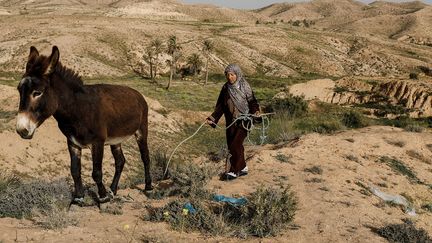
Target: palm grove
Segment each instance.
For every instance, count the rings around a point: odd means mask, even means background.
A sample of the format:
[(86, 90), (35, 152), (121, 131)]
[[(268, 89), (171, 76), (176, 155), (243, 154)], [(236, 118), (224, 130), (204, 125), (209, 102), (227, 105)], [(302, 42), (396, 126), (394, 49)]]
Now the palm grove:
[[(173, 79), (180, 70), (177, 70), (179, 61), (182, 56), (182, 47), (175, 35), (171, 35), (165, 42), (158, 38), (154, 39), (145, 47), (145, 51), (143, 56), (144, 60), (148, 63), (150, 79), (154, 82), (158, 74), (159, 70), (162, 64), (161, 61), (161, 55), (166, 54), (169, 56), (165, 62), (169, 67), (169, 80), (166, 89), (170, 88)], [(186, 67), (182, 67), (182, 76), (191, 75), (196, 75), (200, 73), (202, 67), (204, 66), (205, 75), (205, 79), (204, 83), (207, 84), (209, 71), (209, 62), (211, 54), (214, 49), (214, 43), (210, 40), (206, 39), (201, 43), (202, 47), (200, 49), (205, 59), (203, 62), (199, 53), (193, 53), (186, 58)]]

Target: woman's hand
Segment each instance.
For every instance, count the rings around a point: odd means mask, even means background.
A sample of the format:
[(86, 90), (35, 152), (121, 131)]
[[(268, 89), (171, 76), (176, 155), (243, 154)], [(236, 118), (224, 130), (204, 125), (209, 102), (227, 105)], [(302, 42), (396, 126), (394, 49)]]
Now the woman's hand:
[(208, 123), (211, 127), (215, 128), (216, 127), (216, 123), (215, 123), (209, 118), (206, 119), (207, 125)]

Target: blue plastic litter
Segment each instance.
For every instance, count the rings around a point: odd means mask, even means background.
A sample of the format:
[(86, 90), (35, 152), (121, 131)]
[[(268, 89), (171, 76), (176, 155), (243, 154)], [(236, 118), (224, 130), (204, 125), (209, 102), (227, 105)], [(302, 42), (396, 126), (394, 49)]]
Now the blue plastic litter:
[(188, 213), (195, 214), (197, 211), (196, 210), (191, 203), (186, 203), (183, 208), (188, 210), (190, 212)]
[(214, 201), (219, 202), (226, 202), (230, 203), (234, 205), (239, 205), (239, 206), (243, 205), (247, 203), (247, 200), (243, 197), (239, 198), (227, 197), (223, 195), (214, 195), (213, 198)]

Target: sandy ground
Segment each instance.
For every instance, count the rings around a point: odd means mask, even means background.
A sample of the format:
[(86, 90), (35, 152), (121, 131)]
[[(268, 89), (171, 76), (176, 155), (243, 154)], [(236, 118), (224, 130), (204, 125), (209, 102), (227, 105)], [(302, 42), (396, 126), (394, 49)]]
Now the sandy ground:
[[(228, 23), (175, 22), (168, 19), (203, 19), (187, 12), (196, 10), (161, 9), (159, 5), (146, 4), (133, 8), (126, 5), (114, 12), (95, 11), (90, 14), (69, 8), (25, 10), (21, 4), (12, 8), (0, 7), (0, 24), (2, 28), (0, 39), (0, 77), (10, 81), (12, 72), (22, 73), (29, 47), (35, 45), (46, 55), (54, 44), (61, 48), (62, 62), (86, 77), (123, 76), (138, 68), (146, 68), (142, 58), (144, 48), (155, 36), (164, 39), (174, 33), (183, 44), (184, 56), (201, 51), (201, 41), (207, 38), (215, 40), (216, 49), (211, 58), (211, 69), (221, 71), (226, 64), (233, 61), (239, 62), (248, 74), (254, 74), (258, 63), (271, 70), (269, 74), (283, 77), (300, 73), (324, 74), (333, 76), (356, 75), (368, 76), (405, 75), (419, 65), (429, 66), (432, 54), (428, 47), (401, 42), (367, 34), (371, 24), (358, 22), (347, 27), (362, 30), (360, 36), (334, 31), (296, 28), (289, 26)], [(369, 226), (379, 227), (389, 223), (400, 223), (402, 218), (410, 218), (432, 235), (432, 214), (421, 209), (423, 204), (432, 202), (432, 191), (424, 185), (414, 184), (378, 160), (382, 156), (390, 156), (402, 161), (416, 172), (419, 178), (427, 184), (432, 183), (432, 165), (428, 159), (432, 154), (427, 145), (432, 144), (432, 135), (429, 131), (413, 133), (390, 127), (370, 127), (362, 129), (345, 131), (330, 135), (311, 134), (304, 136), (296, 143), (280, 144), (276, 146), (248, 147), (250, 175), (229, 183), (213, 178), (208, 187), (224, 195), (247, 195), (260, 186), (290, 185), (299, 200), (299, 209), (293, 224), (297, 226), (273, 238), (243, 240), (250, 242), (384, 242), (384, 240), (370, 231)], [(69, 214), (79, 220), (78, 225), (59, 230), (44, 230), (30, 221), (7, 218), (0, 218), (0, 242), (139, 242), (145, 239), (151, 242), (236, 242), (240, 240), (173, 231), (165, 223), (150, 223), (142, 220), (145, 204), (161, 205), (167, 201), (149, 200), (137, 189), (119, 190), (120, 195), (129, 195), (135, 201), (125, 204), (122, 215), (102, 214), (97, 207), (72, 207)], [(69, 178), (69, 159), (65, 138), (60, 132), (54, 119), (47, 120), (37, 131), (32, 141), (23, 140), (14, 132), (15, 119), (0, 119), (0, 171), (19, 175), (24, 178), (51, 179), (61, 177)], [(160, 112), (163, 108), (158, 101), (146, 98), (151, 109), (149, 115), (151, 145), (155, 148), (166, 145), (163, 141), (180, 130), (179, 118), (187, 117), (194, 122), (200, 120), (205, 114), (183, 111), (174, 111), (165, 116)], [(401, 208), (388, 206), (375, 196), (364, 195), (360, 184), (374, 186), (387, 193), (408, 195), (412, 199), (418, 215), (409, 217)], [(0, 85), (0, 112), (16, 112), (19, 94), (14, 87)], [(312, 84), (301, 87), (302, 92), (318, 98), (334, 87), (330, 82), (321, 80), (321, 87)], [(83, 152), (83, 177), (85, 185), (93, 185), (89, 150)], [(106, 151), (104, 159), (104, 179), (109, 181), (113, 174), (113, 157)], [(134, 162), (139, 161), (135, 153), (126, 153), (127, 163), (122, 179), (135, 172)], [(216, 15), (239, 12), (201, 7), (202, 13)], [(414, 33), (430, 18), (430, 12), (425, 14), (410, 31)], [(315, 175), (304, 170), (319, 165), (324, 173)], [(156, 14), (156, 18), (140, 19), (139, 14)], [(411, 158), (407, 151), (419, 153), (425, 158)], [(375, 26), (379, 34), (389, 26)], [(35, 1), (19, 1), (25, 5)], [(384, 24), (392, 18), (383, 17)], [(288, 158), (288, 162), (280, 161), (281, 157)], [(251, 17), (250, 12), (241, 18)], [(4, 5), (12, 1), (0, 1)]]
[[(432, 233), (432, 214), (421, 209), (421, 205), (432, 201), (432, 193), (426, 186), (410, 183), (406, 177), (396, 174), (386, 165), (377, 161), (382, 155), (391, 156), (403, 161), (416, 172), (419, 178), (427, 183), (431, 181), (431, 165), (408, 156), (405, 151), (414, 150), (429, 158), (432, 153), (426, 146), (432, 139), (432, 135), (428, 133), (410, 133), (397, 128), (385, 127), (369, 127), (364, 129), (347, 131), (325, 136), (314, 134), (304, 136), (297, 143), (284, 145), (257, 147), (247, 146), (248, 154), (252, 156), (248, 163), (251, 174), (231, 182), (221, 182), (215, 177), (207, 187), (225, 195), (247, 195), (262, 185), (268, 186), (289, 185), (299, 199), (299, 206), (294, 223), (299, 228), (288, 230), (278, 237), (265, 239), (261, 242), (384, 242), (384, 240), (371, 232), (368, 226), (381, 226), (388, 223), (400, 223), (402, 218), (410, 218), (419, 226)], [(149, 204), (161, 205), (161, 201), (149, 200), (137, 190), (128, 189), (118, 192), (122, 195), (129, 195), (136, 200), (123, 208), (124, 214), (118, 216), (100, 213), (96, 207), (79, 208), (72, 207), (70, 214), (79, 218), (79, 226), (69, 227), (60, 231), (44, 230), (27, 221), (6, 218), (0, 219), (0, 239), (10, 242), (14, 240), (40, 242), (70, 242), (74, 241), (93, 242), (124, 242), (130, 239), (138, 240), (144, 238), (162, 242), (175, 242), (205, 241), (213, 242), (238, 240), (207, 237), (197, 234), (173, 232), (167, 224), (143, 222), (139, 217), (145, 214), (144, 206)], [(382, 191), (393, 194), (403, 193), (414, 199), (414, 205), (418, 216), (409, 216), (399, 207), (385, 206), (378, 197), (363, 195), (357, 182), (378, 187)], [(315, 175), (304, 170), (313, 166), (320, 166), (324, 173)], [(290, 158), (289, 162), (282, 162), (276, 158), (280, 153)], [(404, 143), (403, 148), (391, 144), (398, 141)], [(357, 162), (347, 159), (347, 155), (358, 158)], [(248, 241), (262, 241), (258, 239), (248, 239)]]
[[(385, 164), (379, 162), (380, 156), (389, 156), (399, 159), (415, 171), (420, 179), (429, 184), (432, 180), (432, 166), (428, 160), (432, 153), (426, 145), (432, 143), (432, 136), (429, 132), (413, 133), (390, 127), (370, 127), (357, 130), (344, 131), (333, 135), (310, 134), (302, 137), (299, 142), (261, 147), (247, 146), (250, 174), (232, 182), (221, 182), (216, 177), (207, 185), (210, 189), (225, 195), (247, 195), (262, 185), (269, 186), (290, 185), (299, 200), (299, 208), (294, 223), (299, 229), (285, 231), (281, 236), (262, 240), (266, 242), (284, 242), (288, 240), (294, 242), (379, 242), (384, 240), (371, 232), (368, 226), (381, 226), (387, 223), (396, 223), (407, 217), (413, 220), (421, 227), (432, 233), (432, 214), (421, 209), (421, 205), (432, 202), (432, 192), (424, 185), (413, 184), (405, 177), (394, 172)], [(6, 218), (0, 219), (0, 240), (7, 242), (17, 241), (50, 242), (117, 242), (138, 241), (144, 238), (152, 241), (171, 242), (209, 241), (216, 242), (227, 239), (207, 237), (199, 234), (183, 233), (172, 231), (167, 224), (143, 222), (140, 217), (145, 214), (144, 206), (150, 204), (161, 205), (161, 201), (149, 200), (140, 191), (133, 189), (120, 190), (120, 195), (130, 195), (135, 201), (124, 206), (122, 215), (101, 214), (97, 207), (72, 207), (69, 214), (79, 219), (79, 224), (59, 231), (44, 230), (29, 221)], [(30, 178), (47, 179), (61, 177), (69, 177), (69, 159), (64, 136), (59, 132), (54, 119), (49, 119), (40, 127), (32, 140), (22, 140), (13, 130), (15, 120), (8, 121), (8, 128), (0, 133), (0, 153), (1, 159), (0, 170)], [(417, 216), (408, 216), (401, 208), (386, 206), (378, 197), (362, 195), (358, 181), (367, 186), (376, 186), (386, 193), (407, 195), (413, 198)], [(161, 123), (161, 115), (154, 110), (164, 109), (157, 101), (148, 100), (151, 108), (150, 119), (154, 131), (160, 133), (173, 133), (179, 125), (170, 120), (165, 124)], [(1, 85), (3, 110), (14, 110), (18, 99), (16, 89)], [(83, 163), (84, 184), (92, 185), (90, 156), (88, 151)], [(113, 175), (112, 156), (107, 152), (105, 158), (104, 175), (107, 181)], [(324, 173), (315, 175), (304, 170), (313, 166), (320, 166)], [(421, 154), (425, 159), (415, 159), (406, 154), (411, 150)], [(133, 172), (133, 166), (126, 165), (124, 175)], [(125, 154), (130, 160), (134, 159), (132, 154)], [(287, 158), (287, 162), (280, 161), (278, 157)], [(172, 113), (174, 117), (183, 115)], [(398, 142), (402, 147), (393, 145)]]

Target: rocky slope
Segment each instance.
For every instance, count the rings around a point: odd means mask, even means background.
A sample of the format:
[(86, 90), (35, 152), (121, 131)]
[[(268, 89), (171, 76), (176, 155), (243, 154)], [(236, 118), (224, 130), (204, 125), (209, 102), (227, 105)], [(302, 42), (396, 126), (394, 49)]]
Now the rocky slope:
[[(369, 102), (381, 102), (384, 96), (386, 103), (393, 105), (401, 105), (411, 112), (408, 113), (412, 117), (428, 117), (432, 116), (432, 88), (430, 79), (425, 79), (421, 81), (415, 80), (399, 80), (385, 81), (369, 84), (358, 80), (347, 78), (334, 81), (329, 79), (319, 80), (313, 80), (306, 83), (298, 84), (289, 87), (289, 93), (296, 95), (304, 96), (306, 100), (318, 100), (329, 103), (343, 105), (348, 105), (363, 104)], [(275, 96), (275, 98), (284, 98), (288, 93), (282, 92)]]
[[(233, 62), (239, 63), (248, 75), (257, 75), (258, 66), (262, 65), (266, 75), (284, 77), (308, 74), (337, 77), (354, 75), (365, 76), (406, 76), (418, 66), (429, 66), (432, 59), (432, 50), (426, 45), (430, 40), (427, 34), (430, 15), (429, 6), (419, 4), (407, 5), (397, 5), (400, 9), (393, 13), (389, 10), (384, 14), (367, 17), (357, 14), (359, 6), (366, 7), (354, 1), (344, 1), (337, 4), (333, 1), (320, 1), (290, 5), (286, 13), (290, 13), (290, 9), (305, 8), (309, 11), (291, 10), (295, 13), (309, 15), (310, 11), (317, 13), (323, 27), (311, 28), (297, 27), (285, 22), (281, 22), (255, 25), (255, 21), (259, 19), (265, 23), (273, 14), (265, 11), (281, 12), (285, 8), (272, 10), (276, 5), (263, 9), (261, 13), (228, 9), (205, 5), (187, 5), (174, 1), (79, 1), (58, 0), (54, 1), (20, 1), (2, 0), (0, 4), (0, 23), (2, 27), (2, 34), (0, 38), (0, 76), (9, 78), (12, 74), (16, 75), (22, 73), (30, 45), (35, 45), (43, 52), (48, 52), (54, 44), (60, 47), (62, 61), (85, 77), (118, 76), (131, 75), (135, 70), (147, 76), (148, 62), (143, 57), (146, 47), (152, 39), (159, 38), (164, 41), (172, 34), (176, 35), (183, 48), (180, 63), (187, 63), (187, 57), (194, 53), (202, 54), (202, 42), (206, 39), (212, 40), (216, 45), (210, 59), (211, 72), (220, 73), (226, 64)], [(338, 19), (342, 16), (360, 16), (358, 20), (338, 26), (325, 23), (330, 17)], [(163, 54), (158, 57), (162, 72), (168, 72), (167, 55)], [(401, 31), (400, 24), (389, 24), (409, 21), (409, 31)], [(328, 14), (323, 14), (324, 4), (331, 10)], [(394, 36), (399, 42), (387, 37)], [(385, 4), (373, 8), (384, 8)], [(383, 21), (381, 25), (375, 22)]]

